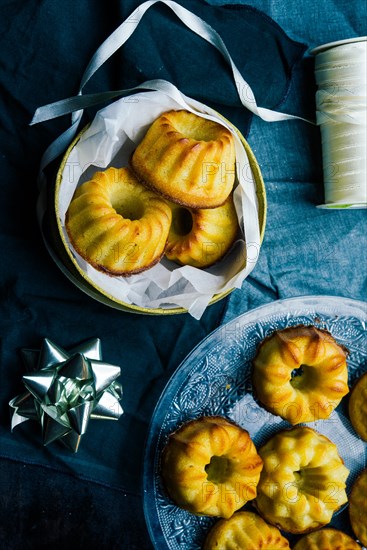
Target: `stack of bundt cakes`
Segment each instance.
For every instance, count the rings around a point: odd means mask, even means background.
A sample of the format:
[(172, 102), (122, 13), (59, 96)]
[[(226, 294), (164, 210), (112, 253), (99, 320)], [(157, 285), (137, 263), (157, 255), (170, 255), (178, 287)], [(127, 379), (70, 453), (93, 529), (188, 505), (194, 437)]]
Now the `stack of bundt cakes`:
[(350, 536), (338, 530), (331, 528), (327, 528), (309, 533), (300, 539), (293, 548), (293, 550), (362, 550), (358, 543), (353, 540)]
[(222, 519), (215, 523), (208, 533), (203, 546), (203, 550), (272, 550), (290, 550), (289, 542), (282, 535), (278, 528), (267, 524), (258, 514), (248, 511), (237, 512), (228, 520)]
[(233, 187), (235, 176), (235, 155), (234, 142), (231, 132), (226, 128), (216, 122), (203, 118), (185, 110), (165, 112), (150, 127), (145, 136), (132, 155), (131, 165), (138, 178), (147, 185), (172, 201), (191, 208), (213, 208), (222, 205), (231, 192)]
[(363, 545), (367, 547), (367, 520), (366, 522), (367, 514), (367, 467), (359, 475), (353, 485), (349, 500), (349, 514), (352, 528), (355, 534)]
[[(347, 483), (349, 472), (334, 442), (313, 427), (298, 424), (327, 419), (349, 390), (348, 383), (347, 349), (336, 341), (327, 330), (313, 326), (298, 325), (275, 331), (260, 342), (253, 361), (253, 387), (262, 406), (276, 415), (280, 415), (290, 423), (290, 427), (278, 430), (257, 449), (245, 429), (220, 416), (206, 416), (186, 422), (169, 435), (161, 456), (161, 477), (165, 491), (174, 504), (196, 515), (217, 516), (217, 520), (203, 538), (203, 550), (270, 550), (290, 548), (287, 534), (298, 539), (295, 549), (356, 550), (360, 547), (350, 536), (328, 525), (337, 511), (348, 502)], [(364, 470), (354, 483), (349, 499), (349, 512), (351, 527), (362, 544), (367, 544), (365, 521), (367, 510), (367, 470)], [(366, 378), (364, 374), (355, 385), (349, 407), (356, 431), (362, 439), (365, 433), (360, 433), (363, 422), (359, 414), (356, 422), (356, 409), (363, 411)]]
[(349, 417), (354, 429), (360, 438), (367, 442), (367, 373), (364, 373), (356, 382), (353, 387), (351, 393), (349, 403)]
[(264, 465), (259, 484), (256, 505), (262, 516), (269, 522), (290, 533), (303, 533), (322, 527), (330, 522), (333, 514), (342, 505), (347, 502), (346, 487), (346, 480), (350, 471), (345, 467), (335, 444), (326, 437), (308, 427), (301, 426), (279, 432), (272, 437), (266, 444), (259, 449), (259, 453), (263, 461)]
[(206, 268), (219, 261), (231, 248), (239, 231), (238, 220), (232, 197), (232, 192), (235, 180), (235, 150), (233, 135), (225, 126), (184, 110), (165, 112), (154, 121), (132, 155), (130, 167), (118, 169), (112, 167), (103, 172), (96, 172), (92, 178), (77, 188), (67, 211), (65, 225), (71, 243), (80, 256), (97, 269), (111, 275), (126, 276), (146, 270), (156, 264), (165, 253), (168, 259), (181, 265), (189, 265), (199, 268)]
[(66, 230), (75, 249), (85, 260), (98, 269), (114, 275), (128, 275), (140, 272), (152, 266), (160, 260), (164, 252), (172, 218), (171, 209), (165, 201), (139, 183), (128, 168), (117, 169), (112, 167), (103, 172), (94, 173), (94, 177), (77, 188), (66, 215)]
[(256, 487), (259, 481), (262, 466), (262, 462), (247, 431), (226, 419), (219, 416), (212, 416), (189, 421), (171, 434), (162, 456), (162, 474), (166, 490), (177, 505), (197, 515), (219, 516), (225, 518), (229, 518), (248, 501), (256, 498)]
[(195, 209), (183, 207), (177, 204), (170, 203), (172, 214), (172, 222), (169, 233), (165, 255), (168, 259), (183, 265), (189, 265), (200, 268), (208, 267), (221, 259), (228, 251), (232, 245), (238, 233), (237, 215), (231, 194), (222, 206), (211, 209)]
[(339, 345), (328, 331), (311, 326), (298, 325), (277, 331), (264, 339), (258, 348), (253, 364), (252, 380), (256, 396), (264, 407), (274, 414), (280, 416), (292, 424), (315, 421), (328, 418), (344, 396), (349, 392), (348, 383), (348, 373), (346, 361), (347, 351), (343, 346)]

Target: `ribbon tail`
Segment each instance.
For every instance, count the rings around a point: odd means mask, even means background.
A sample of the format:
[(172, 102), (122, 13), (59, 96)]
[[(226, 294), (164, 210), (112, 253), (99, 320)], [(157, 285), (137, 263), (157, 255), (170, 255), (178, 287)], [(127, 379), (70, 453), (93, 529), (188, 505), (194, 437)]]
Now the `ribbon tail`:
[(75, 122), (80, 119), (84, 109), (116, 98), (133, 94), (136, 90), (156, 90), (158, 86), (162, 86), (168, 82), (158, 79), (147, 81), (132, 88), (83, 95), (79, 94), (59, 101), (42, 106), (37, 108), (31, 121), (30, 125), (36, 124), (60, 117), (64, 115), (73, 113), (76, 115)]
[(75, 122), (64, 132), (55, 140), (54, 140), (46, 150), (41, 159), (39, 177), (39, 187), (41, 188), (46, 181), (44, 170), (48, 165), (60, 155), (60, 153), (66, 149), (76, 134), (80, 121), (79, 119)]
[(132, 91), (130, 90), (120, 90), (91, 94), (73, 96), (69, 98), (45, 105), (37, 108), (31, 121), (29, 126), (43, 122), (84, 109), (115, 98)]

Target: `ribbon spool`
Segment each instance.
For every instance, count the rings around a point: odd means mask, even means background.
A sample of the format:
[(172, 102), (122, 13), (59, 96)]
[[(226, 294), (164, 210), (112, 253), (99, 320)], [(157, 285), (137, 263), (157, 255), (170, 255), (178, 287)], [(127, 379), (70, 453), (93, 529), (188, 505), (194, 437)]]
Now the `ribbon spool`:
[(318, 208), (336, 209), (367, 208), (367, 202), (367, 36), (353, 39), (329, 43), (314, 49), (309, 53), (315, 55), (315, 74), (317, 86), (316, 99), (316, 119), (321, 131), (323, 160), (325, 203)]

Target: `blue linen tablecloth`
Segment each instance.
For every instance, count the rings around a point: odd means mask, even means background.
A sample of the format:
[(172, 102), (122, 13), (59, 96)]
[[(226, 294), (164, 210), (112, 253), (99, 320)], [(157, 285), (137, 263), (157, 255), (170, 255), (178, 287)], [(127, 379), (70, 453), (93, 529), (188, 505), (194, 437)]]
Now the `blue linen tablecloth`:
[[(268, 217), (265, 237), (256, 268), (239, 291), (235, 291), (229, 299), (224, 317), (224, 322), (243, 312), (275, 299), (313, 294), (343, 296), (363, 300), (367, 298), (366, 277), (367, 258), (366, 235), (366, 211), (326, 211), (314, 207), (324, 203), (321, 149), (319, 129), (299, 122), (267, 123), (254, 117), (248, 139), (260, 164), (266, 187), (268, 202)], [(308, 2), (307, 6), (296, 2), (259, 1), (248, 2), (253, 6), (263, 10), (282, 26), (289, 36), (306, 44), (309, 49), (336, 40), (366, 35), (366, 6), (364, 2), (324, 1), (320, 3)], [(313, 59), (306, 53), (302, 64), (297, 66), (293, 74), (289, 95), (282, 107), (283, 112), (295, 112), (310, 116), (311, 96), (314, 92), (313, 83)], [(214, 0), (210, 1), (214, 4), (221, 3)]]
[[(315, 208), (323, 202), (321, 148), (318, 128), (299, 121), (267, 123), (248, 115), (238, 103), (225, 70), (211, 48), (200, 50), (207, 72), (211, 67), (211, 54), (223, 73), (220, 79), (201, 88), (194, 78), (184, 78), (179, 83), (185, 92), (218, 108), (245, 132), (253, 150), (263, 172), (268, 200), (268, 214), (265, 238), (256, 267), (241, 289), (208, 309), (199, 323), (187, 315), (159, 319), (114, 311), (86, 297), (60, 273), (44, 250), (35, 220), (36, 172), (42, 149), (68, 125), (64, 119), (34, 129), (26, 127), (36, 106), (74, 94), (81, 74), (95, 49), (139, 2), (115, 2), (113, 13), (121, 19), (105, 16), (105, 4), (98, 1), (76, 4), (65, 2), (62, 7), (52, 0), (42, 3), (13, 1), (1, 7), (3, 53), (0, 65), (3, 132), (2, 146), (1, 251), (2, 258), (0, 338), (1, 370), (0, 405), (0, 546), (8, 549), (56, 547), (151, 549), (142, 514), (140, 482), (141, 460), (147, 428), (154, 405), (167, 380), (187, 354), (211, 329), (243, 312), (275, 299), (303, 295), (338, 295), (364, 300), (366, 296), (366, 211), (326, 211)], [(252, 0), (245, 3), (264, 12), (264, 16), (250, 9), (213, 12), (211, 7), (229, 3), (217, 0), (200, 1), (189, 0), (181, 3), (218, 26), (239, 66), (259, 97), (259, 103), (310, 118), (314, 115), (313, 59), (307, 54), (297, 63), (305, 48), (331, 41), (366, 34), (366, 3), (345, 0), (302, 3)], [(90, 428), (77, 455), (72, 455), (57, 446), (41, 448), (37, 427), (23, 426), (10, 435), (7, 401), (21, 391), (22, 366), (16, 351), (21, 347), (39, 347), (44, 336), (67, 348), (86, 338), (100, 336), (105, 361), (121, 365), (125, 413), (118, 423), (97, 423)], [(141, 38), (128, 44), (129, 49), (100, 70), (90, 91), (124, 87), (140, 77), (183, 78), (177, 54), (170, 54), (159, 75), (150, 74), (149, 55), (138, 64), (139, 47), (148, 36), (156, 46), (161, 35), (152, 22), (168, 25), (173, 35), (165, 38), (172, 41), (182, 29), (163, 7), (158, 9), (161, 20), (147, 14)], [(288, 68), (280, 63), (266, 70), (269, 59), (279, 60), (279, 50), (267, 52), (257, 44), (264, 39), (274, 49), (274, 42), (288, 54)], [(195, 75), (195, 48), (187, 58), (186, 75)], [(266, 18), (272, 17), (296, 44), (292, 42)], [(68, 27), (57, 26), (58, 17), (65, 22), (67, 13)], [(152, 60), (164, 54), (150, 51)]]

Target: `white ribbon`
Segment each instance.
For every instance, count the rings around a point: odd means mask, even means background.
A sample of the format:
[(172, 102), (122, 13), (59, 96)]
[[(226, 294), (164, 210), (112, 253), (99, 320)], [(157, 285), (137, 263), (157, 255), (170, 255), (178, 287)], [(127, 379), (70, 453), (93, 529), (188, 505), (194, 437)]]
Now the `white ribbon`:
[(156, 3), (161, 2), (171, 9), (182, 22), (192, 31), (214, 46), (223, 56), (230, 66), (241, 103), (254, 114), (266, 121), (271, 122), (293, 119), (307, 120), (297, 116), (278, 112), (258, 106), (253, 92), (250, 86), (244, 79), (232, 59), (220, 35), (206, 22), (173, 0), (148, 0), (136, 8), (132, 14), (105, 40), (92, 57), (82, 77), (78, 94), (79, 95), (40, 107), (36, 111), (30, 124), (34, 124), (72, 113), (72, 125), (51, 144), (44, 154), (41, 161), (41, 179), (45, 167), (63, 152), (76, 134), (80, 122), (85, 108), (118, 97), (128, 95), (140, 89), (147, 89), (156, 90), (156, 81), (148, 81), (129, 90), (120, 90), (94, 94), (82, 95), (83, 88), (94, 74), (128, 39), (134, 32), (147, 10)]

